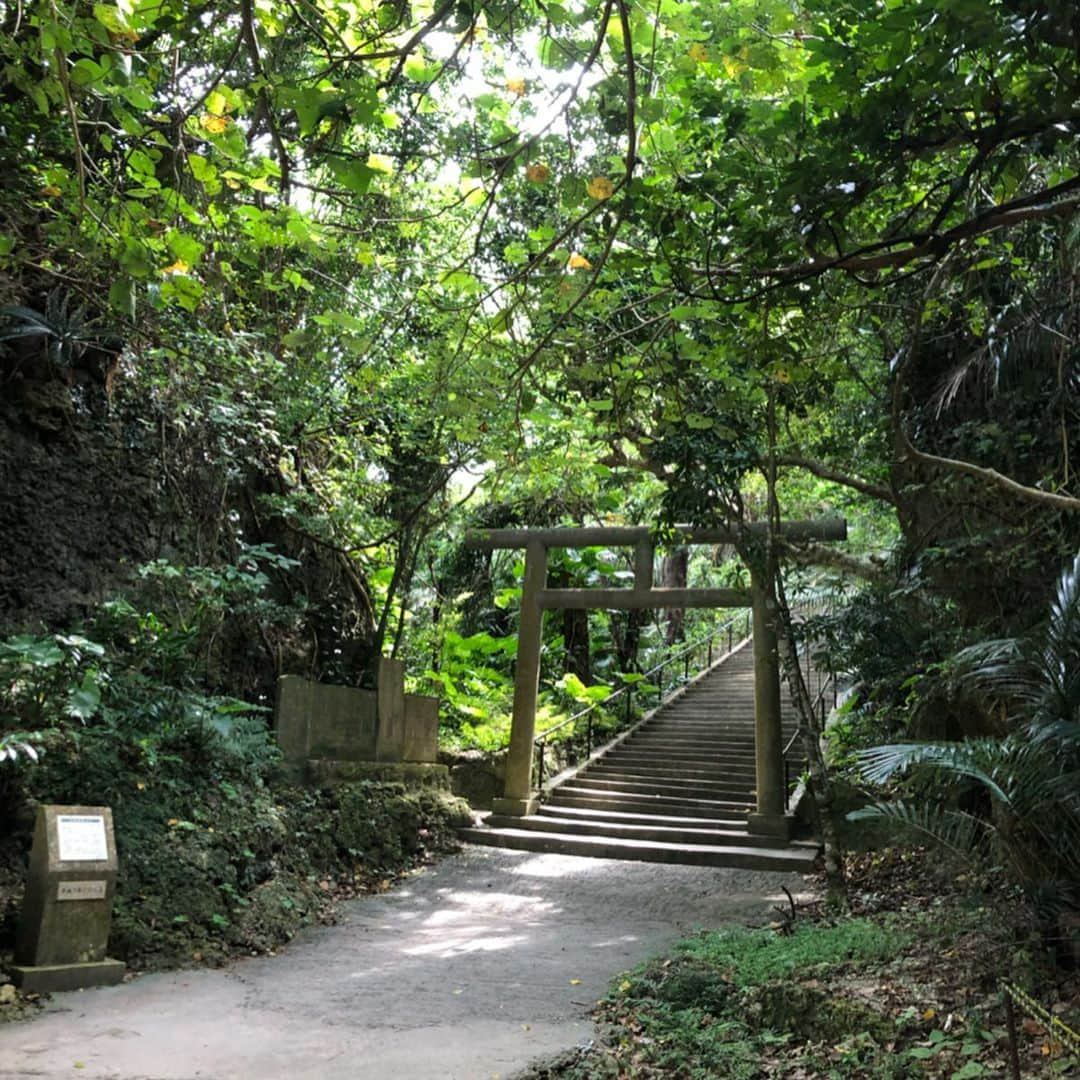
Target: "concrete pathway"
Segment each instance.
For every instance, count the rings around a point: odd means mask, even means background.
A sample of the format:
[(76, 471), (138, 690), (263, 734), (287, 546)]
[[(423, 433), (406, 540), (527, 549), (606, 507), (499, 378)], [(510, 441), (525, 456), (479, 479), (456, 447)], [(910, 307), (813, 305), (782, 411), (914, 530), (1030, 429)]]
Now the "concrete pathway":
[(412, 877), (393, 892), (344, 904), (339, 925), (310, 929), (276, 956), (241, 961), (224, 971), (187, 971), (144, 976), (117, 987), (56, 996), (45, 1013), (31, 1022), (0, 1026), (0, 1077), (95, 1078), (102, 1080), (235, 1080), (489, 1080), (507, 1077), (537, 1057), (589, 1041), (593, 1032), (587, 1013), (615, 974), (643, 960), (692, 927), (767, 918), (785, 883), (795, 893), (807, 891), (803, 878), (773, 873), (648, 864), (492, 849), (469, 848)]

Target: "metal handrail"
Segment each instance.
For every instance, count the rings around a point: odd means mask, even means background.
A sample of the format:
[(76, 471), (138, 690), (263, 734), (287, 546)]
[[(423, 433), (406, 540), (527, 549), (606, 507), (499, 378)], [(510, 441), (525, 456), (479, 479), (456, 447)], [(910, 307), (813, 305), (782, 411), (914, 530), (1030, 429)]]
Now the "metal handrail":
[(713, 662), (713, 641), (726, 630), (728, 635), (728, 653), (732, 649), (734, 642), (734, 626), (742, 619), (749, 628), (749, 611), (743, 611), (722, 622), (700, 638), (669, 655), (640, 675), (641, 679), (624, 685), (600, 701), (591, 704), (535, 736), (533, 742), (538, 752), (538, 788), (543, 788), (545, 753), (549, 736), (588, 716), (585, 757), (591, 756), (593, 746), (593, 727), (592, 714), (602, 706), (607, 706), (620, 697), (625, 696), (624, 724), (629, 724), (632, 713), (632, 695), (637, 682), (646, 680), (657, 671), (661, 673), (657, 688), (658, 707), (664, 702), (663, 669), (682, 658), (684, 662), (684, 681), (689, 679), (690, 653), (704, 645), (708, 644), (708, 656), (705, 668), (711, 667)]

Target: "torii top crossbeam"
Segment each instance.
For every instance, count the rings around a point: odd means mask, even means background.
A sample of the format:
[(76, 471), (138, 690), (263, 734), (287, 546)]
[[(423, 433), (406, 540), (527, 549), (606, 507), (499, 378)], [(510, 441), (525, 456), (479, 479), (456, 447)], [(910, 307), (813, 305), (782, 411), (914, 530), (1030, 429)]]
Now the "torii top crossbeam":
[[(531, 542), (536, 541), (547, 547), (572, 548), (594, 546), (636, 546), (643, 542), (655, 543), (655, 532), (646, 526), (586, 526), (581, 527), (505, 528), (470, 531), (465, 542), (467, 547), (482, 550), (526, 547)], [(763, 538), (769, 529), (766, 522), (753, 522), (740, 527), (701, 527), (686, 525), (674, 525), (669, 535), (686, 545), (734, 543), (746, 536)], [(847, 523), (843, 518), (781, 522), (777, 527), (777, 535), (790, 540), (842, 541), (847, 538)]]
[[(599, 589), (569, 588), (549, 589), (544, 581), (535, 583), (535, 603), (539, 609), (579, 609), (635, 610), (648, 609), (746, 607), (752, 600), (747, 590), (706, 588), (684, 589), (656, 588), (653, 584), (653, 566), (656, 542), (655, 534), (645, 526), (589, 526), (591, 527), (496, 529), (470, 532), (466, 539), (466, 546), (476, 550), (573, 548), (594, 546), (635, 547), (635, 570), (632, 588)], [(746, 536), (765, 537), (766, 523), (755, 522), (741, 528), (704, 528), (685, 525), (675, 525), (668, 535), (676, 542), (685, 545), (731, 543)], [(816, 521), (793, 521), (780, 524), (776, 532), (785, 539), (831, 541), (846, 540), (846, 522), (842, 519), (824, 519)]]

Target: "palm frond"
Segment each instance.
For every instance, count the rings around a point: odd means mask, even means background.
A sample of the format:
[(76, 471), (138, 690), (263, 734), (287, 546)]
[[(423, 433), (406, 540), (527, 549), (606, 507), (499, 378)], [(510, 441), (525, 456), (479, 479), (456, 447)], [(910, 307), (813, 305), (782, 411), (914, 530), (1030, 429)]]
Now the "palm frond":
[(1008, 796), (993, 777), (993, 770), (1003, 752), (1000, 741), (989, 739), (974, 739), (961, 742), (942, 743), (932, 742), (889, 744), (868, 748), (858, 752), (857, 759), (861, 775), (869, 784), (882, 785), (897, 776), (918, 767), (928, 768), (940, 774), (945, 781), (963, 778), (982, 784), (998, 800), (1008, 803)]
[(1080, 552), (1059, 579), (1040, 653), (1041, 668), (1046, 690), (1046, 700), (1041, 711), (1055, 718), (1068, 719), (1080, 714)]
[(958, 679), (981, 694), (999, 701), (1015, 703), (1012, 719), (1016, 719), (1040, 703), (1044, 692), (1041, 664), (1034, 662), (1020, 639), (1006, 638), (979, 642), (960, 651), (954, 657)]
[(882, 821), (922, 835), (966, 859), (970, 859), (985, 849), (990, 835), (989, 825), (972, 815), (936, 804), (915, 805), (907, 801), (900, 800), (890, 802), (878, 801), (848, 813), (848, 821)]

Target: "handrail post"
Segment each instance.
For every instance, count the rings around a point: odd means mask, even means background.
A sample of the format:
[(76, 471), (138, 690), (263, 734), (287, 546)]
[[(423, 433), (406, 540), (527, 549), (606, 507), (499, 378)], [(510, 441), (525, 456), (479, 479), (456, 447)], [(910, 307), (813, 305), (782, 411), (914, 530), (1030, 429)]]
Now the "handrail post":
[(546, 745), (546, 740), (540, 739), (537, 744), (538, 760), (538, 779), (537, 788), (542, 790), (544, 779), (544, 765)]
[(593, 745), (593, 715), (591, 711), (587, 715), (587, 752), (586, 757), (591, 756)]

